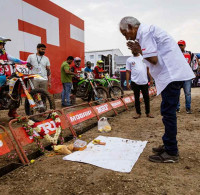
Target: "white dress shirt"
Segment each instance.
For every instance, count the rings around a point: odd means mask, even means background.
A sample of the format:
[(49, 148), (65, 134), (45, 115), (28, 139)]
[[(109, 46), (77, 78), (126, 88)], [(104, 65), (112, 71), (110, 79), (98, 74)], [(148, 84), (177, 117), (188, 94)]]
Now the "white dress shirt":
[(195, 77), (193, 72), (182, 53), (178, 45), (173, 38), (169, 35), (163, 30), (153, 25), (140, 24), (137, 34), (136, 40), (138, 40), (140, 44), (143, 54), (143, 58), (146, 58), (156, 56), (158, 57), (158, 62), (155, 66), (146, 60), (145, 62), (149, 68), (151, 74), (155, 80), (157, 91), (158, 96), (166, 87), (170, 83), (174, 81), (184, 81), (189, 80)]

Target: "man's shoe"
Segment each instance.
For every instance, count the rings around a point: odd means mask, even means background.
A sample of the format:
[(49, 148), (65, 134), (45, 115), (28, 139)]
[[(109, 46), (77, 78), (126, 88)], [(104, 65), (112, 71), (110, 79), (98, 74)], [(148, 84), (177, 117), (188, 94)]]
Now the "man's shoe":
[(191, 109), (186, 109), (186, 113), (188, 114), (192, 114), (192, 113)]
[(152, 162), (161, 163), (174, 163), (179, 161), (179, 157), (178, 153), (177, 155), (170, 155), (166, 152), (162, 152), (164, 153), (161, 153), (154, 155), (149, 156), (149, 160)]
[(152, 148), (152, 152), (155, 153), (161, 153), (165, 152), (165, 146), (164, 145), (160, 145), (160, 146), (156, 148)]
[(180, 113), (180, 109), (176, 109), (176, 112), (179, 113)]

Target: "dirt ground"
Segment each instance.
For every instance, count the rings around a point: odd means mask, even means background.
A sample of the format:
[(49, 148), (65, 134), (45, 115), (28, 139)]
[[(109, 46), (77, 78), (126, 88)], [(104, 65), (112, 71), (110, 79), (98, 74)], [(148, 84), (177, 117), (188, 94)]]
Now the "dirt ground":
[[(151, 153), (152, 147), (157, 146), (161, 143), (161, 138), (163, 134), (163, 126), (160, 113), (160, 107), (161, 97), (155, 97), (151, 102), (151, 108), (152, 114), (156, 117), (153, 119), (147, 118), (143, 115), (141, 119), (136, 120), (131, 118), (135, 113), (134, 109), (122, 113), (109, 121), (113, 130), (105, 136), (119, 137), (136, 140), (147, 140), (148, 144), (130, 173), (121, 173), (96, 167), (92, 165), (62, 160), (63, 155), (57, 155), (52, 157), (44, 156), (37, 160), (31, 165), (18, 169), (7, 175), (0, 178), (0, 194), (4, 195), (9, 194), (62, 194), (83, 194), (87, 195), (94, 194), (105, 194), (103, 195), (116, 194), (120, 195), (123, 194), (161, 194), (166, 195), (195, 194), (200, 194), (200, 155), (199, 151), (200, 145), (200, 111), (200, 88), (192, 89), (192, 104), (193, 114), (189, 115), (185, 113), (183, 93), (181, 99), (181, 113), (178, 114), (178, 140), (180, 155), (180, 159), (179, 163), (169, 164), (160, 164), (149, 162), (148, 157)], [(101, 134), (97, 132), (97, 128), (94, 128), (82, 135), (83, 140), (89, 141)], [(142, 104), (142, 109), (144, 113), (144, 108)]]

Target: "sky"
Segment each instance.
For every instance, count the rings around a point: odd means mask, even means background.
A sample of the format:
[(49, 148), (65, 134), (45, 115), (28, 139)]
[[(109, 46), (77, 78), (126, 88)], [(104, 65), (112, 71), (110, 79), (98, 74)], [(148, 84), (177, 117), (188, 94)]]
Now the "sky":
[(121, 34), (119, 30), (119, 23), (122, 18), (126, 16), (132, 16), (137, 18), (142, 23), (149, 24), (153, 24), (167, 31), (176, 41), (181, 40), (185, 40), (187, 45), (186, 49), (195, 53), (200, 53), (200, 7), (199, 0), (50, 0), (53, 2), (74, 14), (84, 20), (85, 24), (85, 51), (111, 49), (120, 49), (124, 55), (131, 55), (131, 52), (127, 48), (125, 38)]

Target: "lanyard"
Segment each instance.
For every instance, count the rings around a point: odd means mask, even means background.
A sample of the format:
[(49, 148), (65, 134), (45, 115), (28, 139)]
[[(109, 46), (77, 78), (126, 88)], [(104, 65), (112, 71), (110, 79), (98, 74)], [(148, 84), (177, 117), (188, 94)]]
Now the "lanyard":
[(38, 64), (39, 65), (41, 61), (43, 56), (42, 55), (40, 61), (38, 60), (37, 53), (36, 56)]

